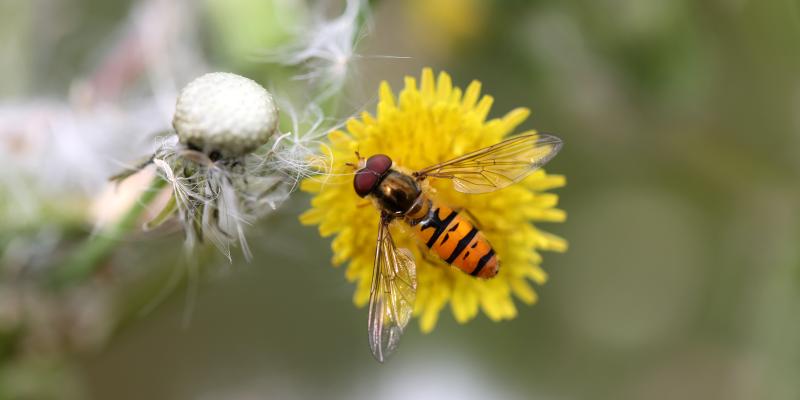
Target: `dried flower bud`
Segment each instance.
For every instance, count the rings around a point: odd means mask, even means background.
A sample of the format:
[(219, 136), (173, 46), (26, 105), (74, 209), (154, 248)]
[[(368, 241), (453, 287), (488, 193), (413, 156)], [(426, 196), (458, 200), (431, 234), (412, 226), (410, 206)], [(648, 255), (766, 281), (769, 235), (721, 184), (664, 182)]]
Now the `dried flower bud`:
[(265, 144), (276, 131), (278, 124), (278, 110), (270, 93), (253, 80), (235, 74), (218, 72), (204, 75), (189, 83), (182, 91), (178, 98), (173, 122), (173, 126), (181, 142), (191, 148), (205, 153), (213, 159), (224, 157), (234, 157), (246, 154)]

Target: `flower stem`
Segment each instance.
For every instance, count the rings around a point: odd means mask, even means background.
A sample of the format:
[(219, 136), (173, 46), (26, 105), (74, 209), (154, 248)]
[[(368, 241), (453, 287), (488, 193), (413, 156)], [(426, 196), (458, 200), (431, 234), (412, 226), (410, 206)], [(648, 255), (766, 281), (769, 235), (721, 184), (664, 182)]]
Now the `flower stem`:
[(159, 177), (155, 177), (148, 187), (126, 213), (115, 223), (104, 231), (85, 240), (67, 259), (61, 266), (55, 269), (50, 282), (54, 286), (60, 288), (82, 281), (98, 269), (107, 258), (125, 234), (131, 231), (135, 226), (141, 215), (157, 196), (161, 189), (165, 186), (166, 182)]

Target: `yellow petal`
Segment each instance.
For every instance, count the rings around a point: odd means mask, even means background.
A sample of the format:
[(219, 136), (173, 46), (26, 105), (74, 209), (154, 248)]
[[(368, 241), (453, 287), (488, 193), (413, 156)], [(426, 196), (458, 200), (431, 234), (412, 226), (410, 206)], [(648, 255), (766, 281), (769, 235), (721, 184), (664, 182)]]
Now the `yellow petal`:
[(510, 282), (514, 294), (522, 301), (527, 304), (532, 304), (536, 302), (537, 296), (533, 289), (524, 281), (515, 279)]
[(543, 191), (552, 189), (562, 187), (566, 185), (566, 178), (561, 175), (548, 175), (544, 176), (537, 174), (532, 176), (525, 180), (525, 186), (531, 189), (538, 191)]
[(425, 307), (419, 322), (421, 331), (424, 333), (429, 333), (434, 329), (438, 319), (439, 312), (441, 307), (437, 306), (433, 304), (430, 304), (426, 307)]
[(485, 95), (479, 102), (475, 109), (475, 114), (481, 122), (485, 120), (494, 101), (492, 96)]
[(365, 136), (365, 131), (364, 133), (365, 126), (362, 122), (354, 118), (347, 119), (346, 125), (347, 131), (351, 133), (355, 138), (360, 138)]
[(420, 91), (423, 98), (432, 100), (434, 93), (435, 87), (434, 76), (433, 72), (431, 68), (424, 68), (422, 72)]
[(512, 131), (529, 117), (531, 111), (527, 108), (520, 107), (513, 110), (506, 114), (502, 119), (503, 125), (503, 129), (506, 133)]
[(328, 138), (332, 145), (342, 147), (352, 140), (349, 135), (344, 132), (339, 130), (336, 130), (329, 133)]
[(440, 72), (437, 84), (437, 89), (436, 98), (446, 104), (449, 100), (452, 87), (452, 83), (450, 75), (443, 71)]
[(409, 93), (414, 92), (417, 90), (416, 85), (416, 80), (414, 77), (406, 76), (404, 79), (404, 85), (405, 89), (400, 93)]
[(300, 187), (301, 191), (315, 193), (319, 192), (321, 190), (322, 184), (321, 182), (315, 179), (305, 179), (300, 183)]
[(478, 100), (480, 95), (481, 87), (481, 83), (477, 81), (472, 81), (468, 86), (466, 91), (464, 95), (463, 103), (463, 109), (470, 110), (474, 107)]
[(467, 284), (454, 289), (451, 301), (451, 308), (456, 321), (462, 324), (474, 318), (477, 312), (478, 306), (478, 300), (476, 292), (471, 291)]
[(548, 280), (548, 275), (538, 266), (534, 266), (530, 268), (526, 274), (535, 282), (540, 285), (544, 284)]
[(320, 222), (322, 217), (321, 212), (317, 209), (313, 209), (313, 208), (300, 215), (299, 220), (304, 225), (311, 225), (316, 224)]
[(385, 104), (390, 107), (396, 107), (395, 102), (394, 95), (388, 82), (383, 80), (380, 84), (379, 93), (379, 100), (380, 98), (379, 104)]

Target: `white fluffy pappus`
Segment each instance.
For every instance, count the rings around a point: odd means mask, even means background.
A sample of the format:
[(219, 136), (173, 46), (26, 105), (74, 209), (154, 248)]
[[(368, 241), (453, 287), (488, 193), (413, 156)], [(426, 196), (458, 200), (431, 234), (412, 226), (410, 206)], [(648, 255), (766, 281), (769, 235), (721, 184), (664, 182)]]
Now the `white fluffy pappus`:
[(360, 14), (364, 19), (367, 8), (363, 0), (347, 0), (343, 13), (337, 17), (329, 20), (324, 18), (321, 11), (314, 14), (308, 23), (291, 29), (294, 35), (293, 43), (277, 49), (264, 52), (260, 58), (264, 61), (290, 66), (297, 66), (302, 68), (304, 72), (295, 76), (296, 79), (308, 81), (313, 84), (318, 86), (319, 90), (317, 101), (322, 101), (336, 94), (345, 84), (351, 65), (351, 61), (356, 55), (354, 50), (363, 32), (359, 31), (360, 24), (357, 22)]

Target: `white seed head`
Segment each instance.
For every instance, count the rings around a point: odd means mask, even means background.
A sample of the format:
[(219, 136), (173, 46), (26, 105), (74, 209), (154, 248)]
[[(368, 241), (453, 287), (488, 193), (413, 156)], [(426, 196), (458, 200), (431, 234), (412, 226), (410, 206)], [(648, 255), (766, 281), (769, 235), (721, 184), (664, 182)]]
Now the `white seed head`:
[(220, 157), (234, 157), (246, 154), (265, 144), (277, 130), (278, 122), (278, 110), (270, 93), (253, 80), (231, 73), (216, 72), (204, 75), (191, 82), (183, 89), (178, 98), (173, 123), (181, 143), (210, 155), (215, 152)]

